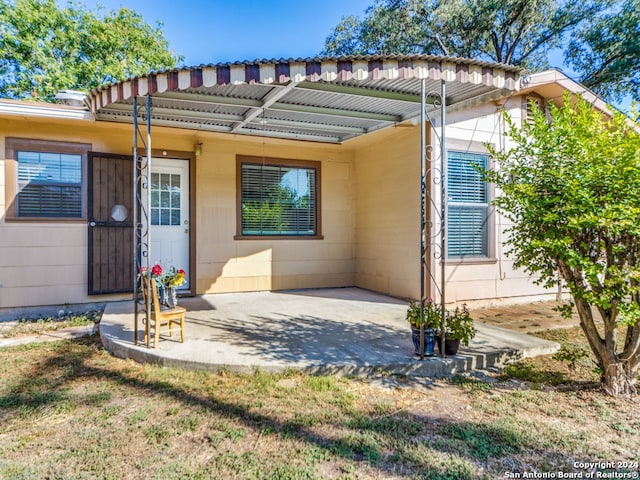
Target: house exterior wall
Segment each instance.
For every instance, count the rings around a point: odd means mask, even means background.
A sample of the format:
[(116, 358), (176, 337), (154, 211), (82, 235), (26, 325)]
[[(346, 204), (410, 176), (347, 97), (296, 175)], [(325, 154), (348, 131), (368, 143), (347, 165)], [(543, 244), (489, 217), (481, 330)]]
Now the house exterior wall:
[[(351, 152), (341, 146), (256, 138), (241, 139), (237, 137), (227, 139), (203, 140), (202, 154), (197, 164), (197, 289), (197, 293), (209, 293), (349, 286), (354, 284), (355, 262), (355, 228), (354, 179)], [(233, 240), (236, 233), (236, 155), (321, 161), (321, 232), (324, 239), (249, 239)]]
[(48, 118), (30, 118), (12, 116), (0, 119), (0, 154), (1, 174), (4, 180), (0, 186), (0, 197), (2, 204), (0, 214), (0, 307), (71, 304), (126, 298), (121, 296), (87, 296), (87, 232), (86, 219), (70, 222), (58, 222), (6, 221), (5, 214), (7, 207), (5, 200), (5, 190), (7, 183), (16, 179), (5, 178), (5, 138), (10, 137), (92, 143), (94, 150), (105, 151), (111, 149), (118, 154), (131, 152), (131, 134), (126, 135), (120, 128), (109, 129), (97, 126), (91, 122), (75, 120), (59, 121)]
[[(227, 292), (318, 287), (352, 286), (355, 282), (355, 202), (352, 152), (340, 146), (291, 141), (233, 136), (202, 132), (173, 129), (154, 127), (152, 131), (152, 149), (160, 151), (192, 153), (195, 143), (202, 143), (202, 154), (194, 161), (196, 211), (191, 213), (196, 239), (195, 243), (196, 293)], [(0, 203), (0, 307), (10, 307), (92, 302), (130, 298), (130, 295), (87, 295), (88, 246), (86, 219), (72, 222), (55, 222), (6, 220), (4, 165), (6, 137), (90, 143), (93, 151), (129, 155), (132, 144), (132, 126), (115, 123), (8, 116), (0, 119)], [(233, 239), (236, 232), (236, 155), (268, 156), (277, 158), (321, 161), (322, 195), (322, 239), (316, 240), (257, 240)]]
[[(420, 298), (419, 230), (420, 126), (404, 125), (354, 140), (348, 144), (355, 150), (354, 161), (356, 184), (356, 286), (404, 298)], [(451, 259), (445, 265), (446, 303), (466, 302), (475, 305), (521, 302), (554, 297), (555, 293), (534, 284), (527, 272), (513, 267), (513, 260), (505, 255), (507, 248), (503, 244), (508, 238), (505, 232), (509, 225), (508, 220), (492, 208), (489, 219), (491, 254), (486, 261), (458, 261)], [(479, 153), (486, 153), (485, 142), (498, 148), (509, 148), (508, 140), (503, 134), (505, 126), (502, 112), (505, 108), (518, 123), (522, 117), (522, 96), (514, 96), (503, 105), (487, 104), (447, 114), (446, 141), (448, 150)], [(442, 284), (440, 260), (433, 254), (439, 249), (432, 246), (427, 259), (428, 267), (425, 294), (440, 299), (438, 291)], [(435, 235), (439, 228), (438, 215), (440, 210), (439, 185), (429, 184), (430, 188), (436, 190), (430, 214), (434, 222), (429, 242), (439, 243), (440, 239)], [(435, 129), (427, 133), (427, 142), (433, 149), (432, 158), (436, 160), (435, 168), (439, 167), (440, 157), (438, 139), (440, 132), (439, 118), (435, 117)], [(492, 192), (493, 197), (500, 192)]]
[[(357, 286), (403, 298), (419, 296), (419, 232), (420, 126), (404, 124), (336, 145), (231, 135), (154, 127), (152, 145), (154, 150), (193, 154), (195, 143), (202, 143), (202, 153), (193, 160), (194, 175), (195, 211), (190, 212), (194, 237), (195, 294), (210, 293), (351, 286)], [(10, 179), (5, 178), (5, 137), (90, 143), (94, 151), (129, 155), (132, 143), (132, 126), (123, 124), (8, 115), (0, 118), (0, 291), (0, 307), (30, 306), (126, 299), (131, 295), (87, 296), (88, 247), (86, 219), (75, 222), (6, 221), (5, 188)], [(321, 163), (321, 193), (322, 239), (236, 239), (237, 191), (237, 155), (316, 161)], [(489, 218), (494, 230), (492, 258), (485, 262), (446, 262), (447, 302), (491, 303), (523, 301), (554, 295), (532, 283), (527, 273), (513, 269), (513, 262), (504, 255), (506, 220), (494, 212)], [(503, 135), (502, 106), (489, 104), (447, 114), (447, 140), (449, 148), (464, 151), (483, 151), (483, 141), (507, 148)], [(517, 95), (503, 105), (515, 119), (521, 119), (522, 98)], [(440, 263), (430, 255), (429, 268), (439, 283)], [(437, 291), (434, 284), (427, 283), (427, 295)]]
[[(466, 302), (474, 305), (506, 303), (514, 303), (554, 297), (555, 293), (534, 284), (530, 276), (522, 270), (513, 268), (513, 259), (506, 256), (507, 246), (502, 245), (509, 239), (505, 231), (510, 225), (508, 220), (494, 209), (491, 209), (489, 218), (491, 258), (486, 261), (456, 261), (451, 259), (447, 262), (445, 270), (447, 303)], [(514, 96), (502, 104), (486, 104), (462, 111), (448, 114), (446, 132), (447, 149), (466, 152), (487, 153), (484, 144), (489, 144), (499, 149), (510, 149), (509, 138), (504, 135), (506, 125), (503, 116), (504, 109), (518, 125), (522, 120), (522, 96)], [(431, 268), (434, 272), (438, 282), (441, 282), (440, 263), (431, 257)], [(501, 193), (498, 191), (491, 191), (490, 199)], [(434, 153), (439, 154), (437, 144)], [(439, 199), (435, 199), (439, 209)], [(438, 123), (436, 131), (440, 128)]]
[(355, 149), (354, 165), (356, 182), (356, 267), (355, 284), (360, 287), (399, 297), (419, 298), (420, 284), (420, 210), (420, 126), (400, 126), (367, 136), (366, 142), (362, 137), (351, 144)]

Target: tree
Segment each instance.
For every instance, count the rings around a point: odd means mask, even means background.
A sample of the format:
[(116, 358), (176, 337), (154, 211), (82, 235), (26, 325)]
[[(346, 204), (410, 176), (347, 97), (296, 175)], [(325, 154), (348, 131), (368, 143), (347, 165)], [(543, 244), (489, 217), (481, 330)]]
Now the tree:
[(569, 44), (566, 53), (568, 62), (580, 72), (580, 82), (610, 101), (620, 101), (624, 95), (630, 94), (635, 101), (640, 101), (640, 0), (626, 0), (617, 7), (611, 9), (584, 26)]
[(560, 46), (563, 37), (608, 5), (611, 0), (376, 0), (375, 4), (367, 9), (364, 21), (352, 16), (344, 18), (327, 38), (322, 54), (333, 55), (378, 54), (441, 54), (482, 59), (502, 63), (518, 65), (532, 69), (547, 68), (547, 51)]
[[(558, 283), (558, 272), (573, 300), (562, 309), (568, 315), (575, 306), (579, 315), (581, 327), (595, 356), (606, 391), (613, 395), (634, 392), (640, 357), (640, 136), (640, 126), (618, 112), (609, 119), (581, 98), (575, 104), (567, 94), (562, 108), (550, 107), (550, 120), (535, 107), (534, 121), (519, 128), (507, 116), (509, 135), (515, 146), (507, 151), (490, 150), (497, 163), (497, 169), (485, 172), (486, 178), (495, 183), (503, 193), (494, 200), (498, 208), (511, 222), (508, 254), (514, 257), (516, 267), (521, 267), (536, 276), (538, 283), (550, 288)], [(603, 320), (602, 331), (593, 319), (596, 311)]]
[(59, 8), (54, 0), (0, 0), (0, 96), (13, 99), (26, 98), (35, 100), (54, 101), (54, 95), (62, 89), (89, 90), (106, 83), (119, 81), (155, 70), (175, 67), (183, 58), (168, 51), (168, 42), (163, 35), (159, 23), (155, 28), (148, 25), (138, 13), (124, 7), (104, 14), (86, 10), (83, 6), (70, 3), (65, 8)]

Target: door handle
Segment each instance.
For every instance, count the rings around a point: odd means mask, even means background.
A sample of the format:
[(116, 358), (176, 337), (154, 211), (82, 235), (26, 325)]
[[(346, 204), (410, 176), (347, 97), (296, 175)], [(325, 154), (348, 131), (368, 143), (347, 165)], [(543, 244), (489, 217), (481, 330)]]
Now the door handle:
[(188, 229), (184, 229), (184, 234), (188, 234), (189, 232), (189, 230)]

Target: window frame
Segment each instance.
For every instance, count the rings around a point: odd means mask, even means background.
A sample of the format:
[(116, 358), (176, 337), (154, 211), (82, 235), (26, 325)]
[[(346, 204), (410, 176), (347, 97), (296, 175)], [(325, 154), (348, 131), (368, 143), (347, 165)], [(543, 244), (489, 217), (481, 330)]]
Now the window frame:
[[(167, 226), (171, 227), (180, 226), (182, 223), (182, 181), (185, 180), (180, 177), (180, 183), (178, 192), (173, 191), (172, 177), (180, 175), (174, 172), (170, 173), (150, 173), (149, 189), (151, 193), (151, 203), (149, 207), (151, 226), (159, 227), (163, 227)], [(168, 190), (162, 190), (162, 175), (169, 175), (170, 182)], [(162, 192), (168, 193), (170, 207), (162, 207)], [(169, 214), (169, 223), (162, 223), (162, 210), (168, 210)], [(173, 195), (177, 192), (179, 199), (179, 207), (175, 208), (173, 205)], [(174, 219), (172, 217), (173, 211), (177, 211), (179, 219), (178, 223), (173, 223)], [(158, 175), (157, 188), (153, 188), (153, 175)], [(154, 193), (157, 193), (158, 203), (157, 207), (154, 205)], [(154, 223), (154, 210), (157, 210), (157, 223)]]
[[(75, 142), (69, 142), (12, 137), (6, 137), (5, 142), (5, 206), (5, 220), (9, 221), (30, 222), (45, 222), (54, 223), (58, 222), (71, 223), (81, 223), (86, 222), (87, 214), (87, 174), (88, 154), (92, 148), (91, 144)], [(81, 180), (80, 185), (81, 215), (77, 217), (37, 217), (17, 216), (16, 202), (18, 195), (18, 162), (17, 155), (19, 151), (45, 153), (81, 155)]]
[[(493, 263), (497, 262), (496, 255), (495, 241), (496, 237), (494, 216), (495, 208), (492, 204), (492, 201), (495, 196), (495, 187), (493, 183), (485, 182), (487, 198), (486, 205), (486, 252), (484, 255), (464, 255), (450, 256), (449, 249), (450, 208), (451, 204), (464, 204), (470, 202), (452, 202), (448, 200), (446, 225), (447, 231), (447, 256), (445, 259), (445, 264), (480, 264)], [(447, 183), (449, 180), (449, 155), (452, 153), (458, 153), (476, 155), (480, 155), (487, 158), (487, 168), (493, 168), (493, 160), (490, 154), (481, 144), (475, 145), (475, 148), (467, 142), (466, 148), (456, 148), (455, 141), (454, 146), (447, 149)], [(471, 142), (472, 145), (477, 142)], [(485, 205), (484, 201), (481, 205)]]
[[(233, 239), (240, 240), (320, 240), (324, 238), (322, 234), (322, 222), (321, 213), (322, 209), (321, 194), (322, 189), (321, 178), (321, 161), (315, 161), (277, 158), (269, 157), (260, 157), (241, 155), (236, 156), (236, 234)], [(314, 169), (316, 174), (315, 235), (248, 235), (243, 233), (242, 228), (242, 167), (247, 164), (252, 165)]]

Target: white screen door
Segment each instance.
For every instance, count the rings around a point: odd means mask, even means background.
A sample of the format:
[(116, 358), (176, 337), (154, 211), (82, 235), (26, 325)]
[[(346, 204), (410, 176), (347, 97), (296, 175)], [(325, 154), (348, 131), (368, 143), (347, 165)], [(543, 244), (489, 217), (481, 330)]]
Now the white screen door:
[(151, 163), (152, 167), (150, 183), (151, 195), (151, 264), (159, 264), (165, 270), (173, 266), (177, 269), (184, 269), (187, 273), (185, 281), (178, 289), (189, 289), (189, 247), (190, 229), (189, 206), (189, 164), (187, 160), (159, 158), (153, 158)]

